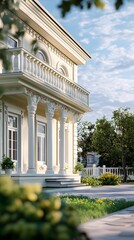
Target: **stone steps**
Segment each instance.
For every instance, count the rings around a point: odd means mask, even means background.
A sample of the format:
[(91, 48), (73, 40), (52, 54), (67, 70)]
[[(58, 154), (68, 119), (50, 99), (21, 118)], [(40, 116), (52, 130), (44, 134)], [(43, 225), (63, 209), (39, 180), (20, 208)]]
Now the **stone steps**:
[(70, 188), (83, 186), (84, 185), (80, 183), (80, 179), (78, 178), (67, 178), (60, 177), (56, 178), (53, 178), (45, 179), (46, 187), (51, 188), (49, 187), (56, 188), (68, 188), (68, 187)]

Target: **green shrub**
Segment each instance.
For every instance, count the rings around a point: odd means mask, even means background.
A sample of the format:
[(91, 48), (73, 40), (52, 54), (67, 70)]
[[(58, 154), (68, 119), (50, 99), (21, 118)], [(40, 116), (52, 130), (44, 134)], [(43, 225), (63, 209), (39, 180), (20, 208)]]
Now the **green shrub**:
[(13, 171), (14, 167), (14, 163), (10, 157), (6, 157), (5, 154), (2, 159), (1, 167), (3, 169), (1, 170), (12, 169)]
[(75, 173), (76, 173), (83, 170), (84, 166), (81, 162), (77, 162), (77, 164), (75, 166)]
[(21, 240), (33, 240), (37, 239), (44, 240), (44, 239), (51, 240), (75, 240), (80, 234), (77, 229), (78, 221), (78, 217), (74, 208), (74, 207), (66, 204), (59, 198), (55, 196), (50, 195), (41, 192), (41, 186), (36, 184), (32, 185), (19, 186), (12, 181), (10, 177), (4, 175), (0, 177), (0, 239), (3, 240), (7, 239), (14, 240), (14, 239)]
[(101, 181), (95, 178), (91, 177), (82, 177), (81, 179), (81, 183), (91, 186), (97, 186), (101, 185)]
[(101, 180), (102, 185), (117, 185), (121, 183), (121, 178), (115, 174), (109, 173), (106, 173), (102, 174), (99, 178), (100, 182)]

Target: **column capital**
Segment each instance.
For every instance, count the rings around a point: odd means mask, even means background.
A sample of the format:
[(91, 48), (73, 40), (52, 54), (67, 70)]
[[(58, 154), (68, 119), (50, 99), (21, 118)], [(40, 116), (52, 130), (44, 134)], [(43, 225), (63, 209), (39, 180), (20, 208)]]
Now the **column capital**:
[(56, 105), (54, 105), (56, 104), (48, 101), (47, 104), (46, 116), (49, 117), (53, 118)]
[(65, 122), (66, 121), (69, 110), (63, 107), (62, 107), (60, 115), (60, 119), (62, 120), (63, 118)]
[(37, 108), (37, 105), (40, 99), (40, 97), (36, 95), (30, 95), (32, 96), (28, 95), (27, 97), (28, 103), (27, 109), (29, 113), (30, 112), (34, 114)]
[(83, 115), (83, 114), (78, 113), (74, 113), (73, 116), (73, 123), (76, 123), (82, 119)]
[(28, 95), (27, 97), (28, 101), (28, 105), (31, 106), (37, 106), (38, 103), (40, 99), (41, 98), (37, 95)]

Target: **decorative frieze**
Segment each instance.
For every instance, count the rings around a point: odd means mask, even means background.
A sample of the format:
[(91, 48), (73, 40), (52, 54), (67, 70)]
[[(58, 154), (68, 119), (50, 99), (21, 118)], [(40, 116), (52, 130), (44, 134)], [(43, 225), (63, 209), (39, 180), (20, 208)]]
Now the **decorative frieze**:
[(29, 26), (25, 24), (24, 30), (31, 36), (38, 41), (38, 40), (45, 44), (48, 48), (49, 49), (56, 55), (61, 59), (71, 66), (73, 66), (74, 65), (72, 61), (68, 58), (53, 45), (50, 43), (38, 33)]

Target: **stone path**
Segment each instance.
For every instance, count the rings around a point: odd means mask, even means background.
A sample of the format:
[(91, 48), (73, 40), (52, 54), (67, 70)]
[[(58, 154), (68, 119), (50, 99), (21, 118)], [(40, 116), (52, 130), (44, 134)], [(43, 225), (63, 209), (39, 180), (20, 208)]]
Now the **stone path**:
[(85, 232), (86, 232), (89, 237), (93, 240), (134, 240), (134, 206), (123, 210), (119, 211), (108, 216), (103, 218), (88, 222), (80, 225), (80, 229)]
[(111, 186), (107, 186), (91, 187), (89, 186), (85, 187), (75, 188), (53, 189), (52, 190), (50, 189), (46, 191), (50, 193), (61, 194), (70, 194), (87, 196), (91, 198), (103, 198), (101, 197), (112, 199), (119, 199), (134, 200), (134, 185), (129, 184), (121, 184), (123, 185)]

